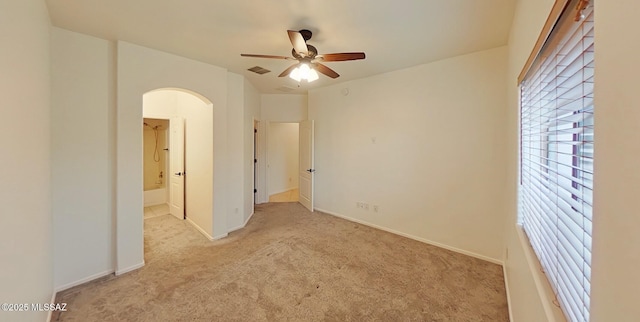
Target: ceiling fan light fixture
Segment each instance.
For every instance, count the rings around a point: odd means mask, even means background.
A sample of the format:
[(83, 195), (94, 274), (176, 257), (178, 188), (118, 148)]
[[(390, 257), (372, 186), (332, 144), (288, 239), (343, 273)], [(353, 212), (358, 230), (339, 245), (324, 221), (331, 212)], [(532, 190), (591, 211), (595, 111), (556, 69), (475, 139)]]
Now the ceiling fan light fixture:
[(301, 80), (301, 75), (299, 67), (295, 67), (297, 68), (293, 69), (289, 75), (290, 78), (296, 80), (294, 81), (300, 82)]
[(289, 77), (299, 82), (302, 80), (306, 80), (308, 82), (312, 82), (318, 79), (319, 77), (317, 72), (313, 69), (306, 63), (302, 63), (297, 67), (289, 73)]
[(319, 77), (319, 76), (315, 69), (310, 69), (307, 79), (308, 82), (312, 82), (318, 79)]
[(298, 68), (300, 72), (301, 78), (306, 79), (307, 79), (310, 71), (311, 70), (308, 64), (302, 62)]

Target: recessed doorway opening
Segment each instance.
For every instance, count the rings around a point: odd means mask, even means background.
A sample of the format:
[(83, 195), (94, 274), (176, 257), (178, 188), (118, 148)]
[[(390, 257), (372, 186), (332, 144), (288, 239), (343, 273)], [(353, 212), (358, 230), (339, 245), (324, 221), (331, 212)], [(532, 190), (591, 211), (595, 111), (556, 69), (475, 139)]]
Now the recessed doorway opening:
[(269, 198), (269, 202), (297, 202), (299, 190), (299, 123), (281, 123), (271, 122), (268, 127), (267, 166), (267, 191)]
[(169, 141), (169, 120), (165, 119), (144, 118), (143, 123), (143, 162), (144, 214), (145, 219), (159, 216), (169, 214), (168, 194), (169, 192), (167, 182), (169, 167), (168, 153)]
[[(170, 214), (181, 220), (186, 220), (210, 240), (212, 240), (213, 206), (213, 111), (211, 103), (196, 93), (179, 89), (159, 89), (143, 94), (143, 127), (151, 129), (146, 131), (144, 137), (154, 138), (152, 147), (145, 148), (145, 168), (145, 177), (144, 186), (156, 187), (161, 180), (164, 188), (152, 189), (145, 193), (145, 206), (149, 205), (151, 209)], [(154, 130), (157, 125), (154, 120), (162, 121), (166, 128), (163, 134), (161, 125)], [(152, 200), (154, 190), (161, 190), (157, 195), (158, 199)], [(154, 167), (158, 162), (164, 156), (165, 164)], [(151, 178), (147, 182), (146, 175), (149, 171)], [(156, 132), (158, 132), (157, 151), (156, 150)], [(162, 204), (160, 197), (166, 198)], [(147, 172), (147, 164), (151, 164)], [(154, 206), (150, 203), (159, 203)]]

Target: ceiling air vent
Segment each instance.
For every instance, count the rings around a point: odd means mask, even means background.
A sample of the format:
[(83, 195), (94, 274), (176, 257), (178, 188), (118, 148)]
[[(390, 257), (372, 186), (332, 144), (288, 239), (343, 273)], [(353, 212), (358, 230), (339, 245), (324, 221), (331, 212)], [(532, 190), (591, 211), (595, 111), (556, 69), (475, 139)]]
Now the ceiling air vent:
[(261, 75), (264, 74), (271, 72), (270, 70), (263, 68), (259, 66), (257, 66), (247, 69), (250, 71)]

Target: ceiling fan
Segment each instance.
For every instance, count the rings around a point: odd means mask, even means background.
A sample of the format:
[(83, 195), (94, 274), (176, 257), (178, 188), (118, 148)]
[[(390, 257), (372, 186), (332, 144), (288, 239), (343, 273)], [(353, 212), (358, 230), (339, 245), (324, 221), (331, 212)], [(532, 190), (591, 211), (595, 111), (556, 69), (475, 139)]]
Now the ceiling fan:
[(284, 70), (278, 77), (282, 77), (289, 76), (297, 81), (305, 80), (311, 82), (319, 78), (317, 72), (319, 72), (334, 79), (341, 76), (336, 72), (321, 62), (330, 62), (356, 60), (365, 59), (365, 52), (359, 52), (340, 53), (324, 54), (319, 54), (315, 47), (306, 43), (312, 36), (312, 32), (308, 30), (304, 29), (299, 31), (288, 30), (288, 36), (293, 46), (292, 53), (292, 57), (270, 55), (250, 54), (240, 54), (244, 57), (251, 57), (277, 59), (292, 60), (296, 60), (299, 62)]

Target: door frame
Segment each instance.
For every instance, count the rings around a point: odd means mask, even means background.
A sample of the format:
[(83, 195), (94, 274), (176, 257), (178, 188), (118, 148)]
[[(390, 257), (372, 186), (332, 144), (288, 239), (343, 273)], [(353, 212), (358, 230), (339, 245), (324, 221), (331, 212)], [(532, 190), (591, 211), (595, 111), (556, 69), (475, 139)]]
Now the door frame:
[(259, 187), (259, 182), (258, 178), (259, 170), (258, 157), (259, 147), (258, 145), (259, 141), (258, 130), (260, 121), (253, 118), (253, 149), (252, 172), (253, 183), (252, 200), (252, 206), (251, 213), (253, 214), (255, 210), (255, 203), (256, 205), (258, 200), (257, 196)]
[[(299, 203), (312, 212), (314, 211), (315, 160), (315, 144), (314, 140), (315, 134), (315, 124), (314, 120), (307, 120), (300, 122), (299, 127), (299, 197)], [(303, 163), (302, 159), (304, 158), (305, 149), (302, 148), (304, 144), (308, 145), (308, 155), (305, 156), (308, 158), (308, 164)], [(309, 132), (308, 140), (303, 140), (305, 129), (306, 128)], [(308, 187), (303, 186), (305, 179), (308, 183)], [(307, 198), (304, 197), (304, 193), (308, 190), (308, 194)]]
[[(255, 204), (265, 203), (268, 202), (267, 183), (267, 174), (266, 163), (269, 152), (268, 149), (268, 129), (271, 122), (276, 123), (299, 123), (299, 131), (303, 122), (309, 122), (316, 123), (311, 120), (289, 121), (291, 120), (281, 121), (274, 121), (264, 120), (262, 121), (258, 121), (259, 125), (258, 130), (258, 148), (259, 150), (258, 165), (257, 169), (258, 173), (254, 174), (258, 179), (258, 194), (254, 196), (257, 198), (254, 200)], [(311, 190), (313, 190), (315, 176), (314, 172), (310, 175), (313, 177)], [(300, 160), (298, 160), (298, 161), (300, 170)], [(312, 127), (312, 131), (315, 131), (314, 127)], [(312, 145), (311, 149), (315, 149)], [(314, 150), (311, 154), (315, 154)], [(298, 184), (300, 189), (300, 181)]]
[(267, 170), (266, 166), (267, 160), (267, 130), (269, 121), (253, 120), (257, 122), (257, 154), (258, 165), (256, 168), (257, 172), (253, 175), (257, 178), (257, 193), (254, 194), (254, 204), (268, 203), (267, 182)]

